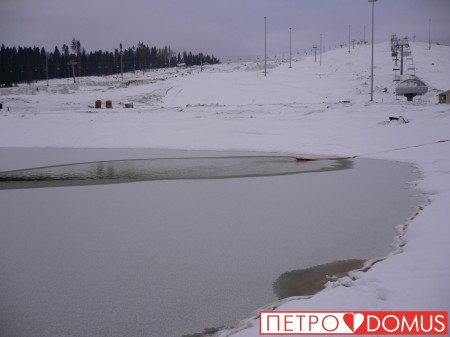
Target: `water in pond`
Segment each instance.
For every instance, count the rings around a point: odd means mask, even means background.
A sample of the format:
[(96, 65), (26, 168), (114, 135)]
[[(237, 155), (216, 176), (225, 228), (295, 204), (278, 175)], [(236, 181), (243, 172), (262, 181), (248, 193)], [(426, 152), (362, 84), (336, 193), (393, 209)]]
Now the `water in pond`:
[[(411, 195), (407, 182), (415, 179), (409, 165), (377, 160), (355, 160), (349, 169), (322, 171), (327, 167), (337, 167), (339, 162), (320, 163), (310, 173), (223, 179), (198, 179), (143, 181), (137, 183), (66, 187), (7, 189), (0, 192), (0, 335), (15, 336), (147, 336), (170, 337), (202, 331), (206, 327), (232, 324), (248, 315), (254, 310), (277, 299), (271, 284), (283, 273), (337, 260), (370, 258), (387, 254), (394, 235), (394, 226), (400, 223), (413, 211), (416, 201)], [(242, 153), (202, 153), (144, 150), (0, 149), (0, 171), (15, 171), (26, 168), (58, 166), (75, 162), (89, 162), (143, 158), (166, 158), (165, 165), (174, 157), (244, 157)]]
[(0, 172), (0, 189), (34, 188), (42, 187), (79, 186), (161, 180), (197, 179), (211, 179), (268, 176), (294, 174), (312, 172), (322, 172), (347, 168), (351, 167), (351, 161), (344, 159), (340, 160), (298, 161), (293, 156), (265, 156), (204, 157), (192, 158), (165, 158), (103, 161), (51, 166)]

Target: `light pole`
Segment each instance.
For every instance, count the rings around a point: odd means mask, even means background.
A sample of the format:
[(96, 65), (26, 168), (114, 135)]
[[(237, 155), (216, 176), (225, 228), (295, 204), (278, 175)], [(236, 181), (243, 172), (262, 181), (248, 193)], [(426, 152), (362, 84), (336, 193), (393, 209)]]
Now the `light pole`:
[(322, 32), (320, 35), (320, 67), (322, 64)]
[(351, 31), (351, 25), (349, 25), (349, 40), (348, 44), (349, 46), (348, 53), (350, 53), (351, 38), (350, 29)]
[(292, 68), (291, 62), (292, 58), (292, 54), (291, 43), (291, 34), (292, 28), (289, 28), (290, 34), (290, 64), (289, 68)]
[(265, 27), (265, 50), (264, 55), (265, 55), (264, 59), (265, 63), (264, 69), (264, 76), (268, 75), (267, 74), (267, 24), (266, 26), (267, 17), (264, 17)]
[(48, 70), (49, 54), (50, 53), (46, 52), (46, 72), (47, 84), (47, 88), (49, 85), (49, 81)]
[(203, 70), (203, 55), (204, 54), (200, 53), (200, 57), (201, 69), (201, 73)]
[(373, 101), (373, 88), (374, 64), (374, 3), (378, 0), (368, 0), (370, 4), (371, 2), (372, 4), (372, 40), (371, 59), (371, 97), (370, 101)]
[(123, 56), (122, 43), (120, 43), (120, 60), (121, 66), (120, 64), (121, 72), (121, 79), (123, 83)]
[(429, 20), (429, 48), (428, 48), (430, 51), (431, 47), (431, 17)]

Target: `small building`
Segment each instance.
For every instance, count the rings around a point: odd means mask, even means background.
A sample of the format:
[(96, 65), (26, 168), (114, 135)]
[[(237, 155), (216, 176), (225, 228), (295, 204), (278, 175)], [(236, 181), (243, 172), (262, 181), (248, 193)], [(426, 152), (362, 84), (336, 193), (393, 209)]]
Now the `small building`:
[(442, 104), (450, 104), (450, 90), (446, 90), (448, 91), (443, 92), (438, 95), (439, 99), (439, 103)]

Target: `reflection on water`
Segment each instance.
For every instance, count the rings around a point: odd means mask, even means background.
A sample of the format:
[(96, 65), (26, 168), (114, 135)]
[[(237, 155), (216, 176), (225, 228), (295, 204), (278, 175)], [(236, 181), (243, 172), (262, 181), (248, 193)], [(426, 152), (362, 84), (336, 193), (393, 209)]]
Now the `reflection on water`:
[(241, 156), (239, 157), (209, 157), (187, 158), (165, 158), (149, 159), (104, 161), (52, 166), (10, 171), (0, 173), (0, 189), (34, 188), (39, 187), (73, 186), (106, 184), (158, 180), (193, 179), (210, 179), (267, 176), (271, 176), (346, 169), (352, 167), (352, 162), (348, 160), (328, 160), (301, 162), (292, 157), (286, 156)]

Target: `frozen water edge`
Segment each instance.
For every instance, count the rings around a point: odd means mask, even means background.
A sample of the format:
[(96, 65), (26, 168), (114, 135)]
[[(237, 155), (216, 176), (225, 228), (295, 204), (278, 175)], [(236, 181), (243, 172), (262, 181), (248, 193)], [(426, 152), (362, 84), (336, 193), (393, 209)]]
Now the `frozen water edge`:
[[(239, 322), (235, 327), (221, 330), (214, 337), (255, 337), (259, 335), (259, 311), (264, 310), (292, 310), (296, 311), (333, 310), (448, 310), (449, 294), (446, 283), (448, 272), (447, 263), (442, 254), (448, 242), (442, 236), (449, 237), (449, 226), (442, 226), (445, 216), (448, 212), (446, 205), (450, 199), (448, 173), (449, 158), (442, 155), (443, 151), (450, 151), (450, 146), (441, 142), (429, 142), (428, 144), (414, 145), (388, 153), (383, 152), (373, 157), (413, 162), (416, 173), (420, 174), (420, 179), (412, 184), (413, 188), (421, 193), (419, 197), (421, 201), (415, 212), (402, 224), (395, 227), (398, 234), (394, 237), (393, 251), (383, 258), (367, 261), (368, 271), (356, 271), (351, 273), (350, 277), (345, 277), (334, 282), (329, 282), (322, 292), (312, 296), (298, 296), (280, 300), (256, 310), (252, 316)], [(444, 146), (433, 146), (433, 144), (441, 144)]]
[[(394, 238), (392, 246), (393, 250), (385, 256), (366, 260), (363, 266), (358, 269), (350, 270), (346, 275), (330, 279), (325, 285), (325, 289), (331, 289), (339, 287), (350, 287), (355, 286), (355, 281), (361, 277), (362, 273), (366, 273), (376, 264), (392, 256), (403, 252), (403, 248), (406, 243), (403, 237), (406, 233), (408, 227), (417, 215), (429, 204), (425, 202), (417, 207), (415, 211), (404, 223), (395, 226), (397, 235)], [(254, 328), (259, 326), (258, 322), (261, 311), (284, 310), (288, 307), (291, 301), (295, 304), (289, 310), (309, 311), (310, 308), (298, 309), (298, 301), (305, 301), (313, 298), (317, 293), (311, 295), (293, 296), (281, 299), (277, 301), (256, 309), (253, 314), (247, 318), (242, 320), (234, 326), (224, 327), (218, 328), (214, 336), (219, 337), (226, 337), (240, 335), (239, 332), (243, 332), (245, 337), (247, 328), (249, 331), (249, 336), (255, 335)], [(211, 336), (207, 332), (211, 329), (206, 328), (204, 337)], [(203, 337), (200, 333), (198, 337)], [(390, 271), (394, 273), (396, 271)]]

